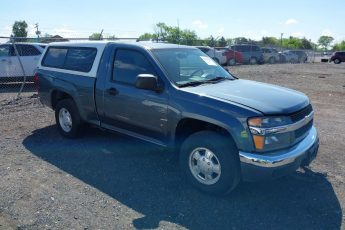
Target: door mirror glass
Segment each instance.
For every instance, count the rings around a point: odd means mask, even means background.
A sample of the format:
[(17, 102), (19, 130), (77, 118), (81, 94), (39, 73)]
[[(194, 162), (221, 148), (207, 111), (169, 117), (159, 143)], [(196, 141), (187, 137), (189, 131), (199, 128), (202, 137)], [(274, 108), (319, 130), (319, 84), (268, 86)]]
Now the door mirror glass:
[(142, 89), (156, 91), (160, 91), (160, 87), (158, 85), (158, 81), (157, 77), (151, 74), (139, 74), (136, 79), (135, 86), (137, 87), (135, 88)]

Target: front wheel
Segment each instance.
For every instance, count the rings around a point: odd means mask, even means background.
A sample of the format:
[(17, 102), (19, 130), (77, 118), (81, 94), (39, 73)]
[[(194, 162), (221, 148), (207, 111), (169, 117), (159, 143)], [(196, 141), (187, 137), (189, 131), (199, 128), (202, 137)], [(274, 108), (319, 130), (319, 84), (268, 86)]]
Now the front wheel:
[(223, 195), (232, 191), (238, 184), (240, 180), (240, 165), (238, 151), (236, 147), (231, 140), (215, 132), (209, 131), (202, 131), (191, 135), (191, 136), (186, 139), (181, 148), (180, 159), (180, 167), (190, 182), (198, 189), (204, 192), (212, 194)]
[(82, 126), (82, 122), (77, 108), (73, 100), (71, 99), (63, 99), (57, 103), (55, 110), (55, 115), (56, 123), (59, 129), (60, 133), (64, 136), (69, 138), (73, 138), (77, 137), (80, 132)]
[(336, 58), (335, 60), (334, 58), (334, 64), (340, 64), (341, 63), (340, 59)]

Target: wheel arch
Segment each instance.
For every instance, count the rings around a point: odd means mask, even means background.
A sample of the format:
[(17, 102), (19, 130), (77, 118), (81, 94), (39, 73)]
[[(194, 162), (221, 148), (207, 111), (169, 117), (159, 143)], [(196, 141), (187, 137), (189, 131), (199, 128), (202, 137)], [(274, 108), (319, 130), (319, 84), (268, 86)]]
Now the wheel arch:
[(184, 140), (194, 133), (205, 130), (212, 131), (216, 132), (224, 136), (229, 138), (229, 141), (233, 144), (238, 148), (238, 143), (236, 143), (236, 139), (234, 137), (233, 131), (230, 129), (224, 124), (218, 121), (212, 121), (204, 119), (191, 117), (183, 117), (177, 124), (174, 131), (175, 131), (173, 135), (174, 140), (174, 144), (175, 150), (179, 151)]
[(53, 91), (52, 89), (51, 96), (51, 105), (54, 110), (58, 102), (64, 99), (72, 99), (74, 102), (74, 99), (71, 94), (68, 93), (63, 90), (59, 89), (54, 89)]

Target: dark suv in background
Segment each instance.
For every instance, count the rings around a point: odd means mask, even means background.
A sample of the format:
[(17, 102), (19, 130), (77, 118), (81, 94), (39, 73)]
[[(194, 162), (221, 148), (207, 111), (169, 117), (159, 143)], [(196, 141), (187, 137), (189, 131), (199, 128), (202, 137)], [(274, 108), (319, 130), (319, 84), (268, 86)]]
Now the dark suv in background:
[(258, 64), (256, 63), (262, 64), (264, 61), (263, 53), (259, 46), (253, 45), (234, 45), (230, 47), (233, 50), (242, 54), (243, 58), (243, 63)]
[(345, 61), (345, 51), (340, 51), (342, 52), (334, 52), (332, 56), (329, 61), (332, 62), (334, 62), (336, 64), (340, 64), (340, 63)]
[(304, 63), (307, 62), (308, 56), (306, 52), (302, 50), (290, 50), (288, 51), (298, 56), (298, 60), (296, 60), (300, 63)]

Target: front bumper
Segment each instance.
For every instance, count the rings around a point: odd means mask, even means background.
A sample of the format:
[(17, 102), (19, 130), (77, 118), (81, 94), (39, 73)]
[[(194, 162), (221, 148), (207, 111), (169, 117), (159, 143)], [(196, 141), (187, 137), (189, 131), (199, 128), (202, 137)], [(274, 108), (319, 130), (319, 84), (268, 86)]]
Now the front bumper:
[(242, 179), (246, 181), (250, 181), (263, 179), (270, 178), (276, 178), (288, 174), (297, 170), (300, 166), (304, 166), (309, 165), (312, 160), (316, 157), (318, 150), (319, 144), (319, 140), (316, 128), (313, 126), (310, 130), (308, 134), (304, 139), (294, 146), (289, 149), (276, 151), (266, 154), (258, 155), (260, 154), (249, 153), (240, 151), (239, 154), (240, 155), (241, 167)]

